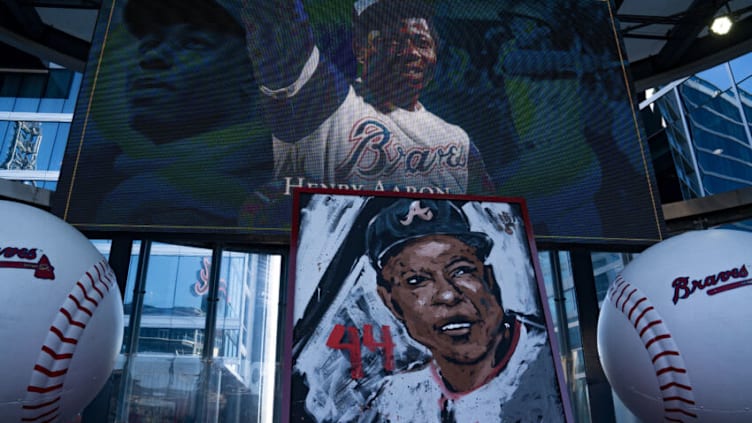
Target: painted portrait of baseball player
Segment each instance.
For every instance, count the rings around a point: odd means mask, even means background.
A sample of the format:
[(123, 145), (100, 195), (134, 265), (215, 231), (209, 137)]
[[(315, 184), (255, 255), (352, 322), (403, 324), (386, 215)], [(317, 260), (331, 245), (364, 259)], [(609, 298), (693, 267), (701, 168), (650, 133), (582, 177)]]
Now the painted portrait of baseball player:
[(320, 50), (301, 0), (275, 0), (260, 4), (251, 0), (243, 0), (245, 7), (243, 14), (248, 29), (251, 57), (255, 64), (256, 76), (266, 100), (266, 113), (274, 138), (274, 160), (275, 176), (288, 193), (291, 186), (319, 186), (366, 190), (404, 191), (458, 194), (469, 192), (491, 194), (492, 185), (479, 152), (466, 132), (426, 109), (420, 101), (422, 92), (431, 82), (436, 65), (439, 39), (433, 21), (433, 5), (419, 0), (356, 0), (352, 9), (352, 55), (359, 69), (353, 82)]
[(524, 205), (514, 200), (493, 200), (467, 197), (348, 195), (336, 191), (297, 190), (293, 295), (294, 302), (291, 359), (289, 368), (291, 421), (391, 422), (396, 421), (444, 422), (567, 422), (571, 417), (545, 301), (545, 293), (535, 272), (537, 268)]

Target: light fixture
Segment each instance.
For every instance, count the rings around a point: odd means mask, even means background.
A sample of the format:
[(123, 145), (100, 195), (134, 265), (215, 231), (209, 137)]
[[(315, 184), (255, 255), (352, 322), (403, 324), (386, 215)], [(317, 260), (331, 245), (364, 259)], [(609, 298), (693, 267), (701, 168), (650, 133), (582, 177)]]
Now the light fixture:
[(728, 16), (724, 15), (715, 18), (710, 26), (710, 30), (714, 33), (718, 35), (726, 35), (730, 30), (733, 25), (732, 19)]
[(727, 2), (725, 5), (728, 13), (715, 17), (714, 19), (709, 27), (710, 31), (718, 35), (726, 35), (732, 29), (733, 23), (732, 14), (730, 8)]

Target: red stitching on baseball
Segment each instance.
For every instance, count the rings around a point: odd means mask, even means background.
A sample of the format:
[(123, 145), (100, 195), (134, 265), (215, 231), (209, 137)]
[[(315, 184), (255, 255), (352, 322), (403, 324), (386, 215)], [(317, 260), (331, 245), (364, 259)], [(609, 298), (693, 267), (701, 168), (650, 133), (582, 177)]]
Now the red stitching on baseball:
[(60, 360), (73, 358), (72, 357), (73, 353), (67, 353), (59, 354), (51, 349), (51, 348), (45, 345), (41, 349), (41, 350), (49, 355), (56, 360)]
[(677, 356), (681, 355), (678, 352), (674, 351), (664, 351), (660, 353), (653, 357), (652, 362), (654, 363), (660, 358), (667, 355)]
[(661, 324), (662, 322), (662, 320), (656, 320), (649, 323), (640, 331), (639, 335), (641, 338), (644, 334), (650, 327)]
[(685, 369), (673, 367), (674, 366), (668, 366), (670, 367), (663, 368), (657, 371), (656, 370), (656, 375), (659, 376), (662, 374), (670, 372), (682, 373), (686, 373), (687, 372)]
[(97, 270), (98, 276), (96, 280), (94, 281), (93, 277), (92, 279), (93, 281), (93, 285), (97, 283), (103, 286), (104, 287), (104, 291), (102, 291), (102, 298), (104, 298), (104, 294), (106, 294), (106, 292), (109, 292), (109, 288), (105, 282), (102, 278), (96, 266), (95, 265), (95, 270)]
[(627, 298), (623, 304), (622, 305), (621, 309), (622, 313), (625, 311), (624, 309), (626, 305), (630, 300), (632, 296), (637, 290), (637, 288), (636, 288), (630, 292)]
[(641, 299), (636, 302), (630, 311), (628, 315), (628, 320), (632, 321), (632, 315), (633, 313), (638, 307), (641, 303), (647, 300), (647, 297), (642, 297)]
[(663, 334), (665, 335), (660, 335), (655, 337), (649, 341), (645, 344), (645, 348), (648, 349), (652, 344), (661, 340), (671, 338), (671, 335), (667, 334)]
[(689, 386), (681, 384), (675, 382), (671, 382), (660, 387), (661, 390), (666, 390), (672, 387), (674, 387), (690, 391), (693, 389)]
[[(89, 269), (85, 274), (91, 280), (91, 288), (85, 288), (83, 277), (74, 283), (81, 292), (80, 296), (73, 291), (68, 294), (66, 303), (62, 305), (58, 311), (58, 315), (53, 321), (33, 369), (34, 373), (27, 388), (26, 400), (27, 404), (22, 406), (24, 413), (22, 421), (46, 423), (54, 423), (61, 417), (58, 408), (36, 416), (31, 413), (43, 411), (61, 401), (61, 396), (51, 400), (47, 398), (39, 398), (38, 394), (43, 394), (57, 390), (62, 390), (69, 367), (59, 370), (51, 370), (41, 363), (48, 363), (48, 359), (41, 354), (47, 354), (55, 360), (72, 360), (78, 341), (78, 338), (100, 303), (89, 295), (92, 289), (105, 299), (105, 291), (97, 287), (97, 282), (105, 287), (107, 293), (110, 289), (104, 278), (109, 279), (112, 274), (105, 261), (100, 261), (92, 266), (94, 270)], [(81, 304), (85, 299), (95, 306), (86, 308)], [(70, 352), (58, 354), (57, 350)], [(54, 381), (56, 385), (44, 386)], [(96, 270), (97, 280), (92, 276)], [(68, 348), (63, 344), (74, 345)], [(59, 315), (65, 316), (64, 321)]]
[(666, 420), (673, 422), (683, 423), (683, 420), (674, 418), (666, 417), (665, 416)]
[(635, 321), (634, 325), (635, 329), (636, 329), (639, 323), (639, 322), (646, 313), (654, 309), (654, 307), (653, 306), (649, 306), (644, 310), (642, 312), (637, 318)]
[(79, 288), (80, 288), (85, 299), (91, 302), (96, 306), (98, 306), (98, 302), (96, 301), (92, 298), (88, 296), (85, 287), (81, 283), (80, 281), (76, 283)]
[(622, 297), (627, 288), (629, 288), (629, 284), (626, 284), (622, 289), (615, 303), (616, 307), (619, 308), (619, 301)]
[(671, 397), (666, 397), (665, 396), (664, 401), (678, 401), (693, 405), (695, 404), (695, 401), (691, 400), (678, 396), (675, 396)]
[(609, 294), (611, 297), (612, 302), (613, 300), (613, 296), (618, 289), (625, 281), (619, 277), (618, 276), (614, 283), (609, 290)]
[[(86, 313), (90, 316), (93, 316), (93, 312), (88, 309), (82, 306), (78, 299), (76, 298), (71, 294), (69, 294), (68, 298), (72, 300), (76, 305), (78, 309)], [(81, 288), (83, 289), (82, 285)]]
[(52, 378), (61, 376), (67, 373), (68, 369), (64, 369), (57, 371), (53, 371), (46, 368), (38, 364), (34, 366), (34, 370), (44, 374), (47, 376)]
[(685, 415), (689, 417), (696, 418), (697, 416), (696, 414), (692, 413), (689, 412), (680, 408), (666, 408), (665, 411), (668, 412), (677, 412)]
[[(27, 418), (22, 418), (22, 421), (34, 421), (47, 417), (51, 414), (56, 413), (59, 409), (59, 407), (56, 407), (56, 408), (40, 415), (35, 417)], [(56, 414), (53, 419), (48, 420), (45, 422), (50, 422), (55, 421), (58, 416)]]
[(46, 407), (60, 401), (61, 397), (59, 396), (54, 399), (50, 401), (44, 403), (33, 405), (25, 404), (21, 407), (24, 409), (28, 409), (30, 410), (39, 409), (45, 407)]
[(104, 294), (101, 290), (96, 287), (96, 283), (94, 279), (91, 275), (90, 272), (86, 272), (86, 276), (90, 279), (92, 289), (94, 289), (99, 295), (101, 300), (102, 299), (104, 298)]
[(50, 332), (51, 332), (58, 336), (62, 342), (72, 344), (77, 344), (78, 340), (74, 338), (66, 338), (62, 332), (57, 327), (53, 326), (50, 327)]
[(103, 284), (108, 292), (109, 292), (112, 282), (111, 280), (106, 273), (103, 276), (99, 268), (100, 266), (104, 266), (104, 262), (100, 262), (95, 268), (96, 272), (97, 270), (98, 279), (100, 280), (104, 279), (108, 282)]
[(70, 324), (74, 326), (79, 326), (77, 327), (85, 328), (86, 325), (84, 323), (74, 320), (73, 318), (68, 311), (64, 308), (60, 308), (59, 312), (65, 316)]
[(53, 386), (45, 387), (39, 387), (30, 385), (27, 387), (27, 391), (31, 392), (42, 393), (46, 393), (62, 388), (63, 384), (58, 384)]

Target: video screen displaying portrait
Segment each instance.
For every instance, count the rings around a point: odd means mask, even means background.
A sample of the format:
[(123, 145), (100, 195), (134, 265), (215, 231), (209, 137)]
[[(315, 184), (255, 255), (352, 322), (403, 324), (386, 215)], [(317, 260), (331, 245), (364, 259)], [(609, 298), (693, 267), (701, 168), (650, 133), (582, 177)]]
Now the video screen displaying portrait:
[(609, 0), (480, 1), (414, 0), (160, 0), (105, 0), (71, 132), (54, 208), (56, 213), (78, 227), (90, 230), (290, 235), (292, 191), (297, 187), (449, 195), (515, 196), (526, 199), (537, 239), (551, 242), (649, 244), (662, 238), (663, 223), (653, 186), (652, 170), (630, 96), (630, 85)]
[(366, 192), (362, 195), (304, 189), (295, 191), (291, 276), (288, 304), (293, 304), (288, 334), (285, 387), (289, 402), (282, 407), (290, 412), (289, 421), (294, 422), (572, 422), (558, 351), (525, 205), (518, 199)]

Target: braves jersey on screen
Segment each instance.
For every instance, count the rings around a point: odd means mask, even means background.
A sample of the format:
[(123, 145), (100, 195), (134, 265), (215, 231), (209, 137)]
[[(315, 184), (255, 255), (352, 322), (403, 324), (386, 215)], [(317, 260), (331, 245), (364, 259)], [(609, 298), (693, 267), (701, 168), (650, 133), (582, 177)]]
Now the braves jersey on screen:
[(307, 182), (329, 184), (344, 184), (361, 189), (377, 189), (379, 184), (386, 190), (392, 190), (395, 186), (404, 191), (408, 187), (431, 192), (464, 193), (467, 186), (467, 171), (469, 144), (469, 137), (461, 128), (447, 123), (421, 106), (415, 111), (399, 109), (386, 113), (379, 112), (351, 87), (347, 97), (338, 109), (311, 134), (294, 143), (287, 143), (275, 138), (274, 147), (276, 173), (278, 177), (305, 177)]

